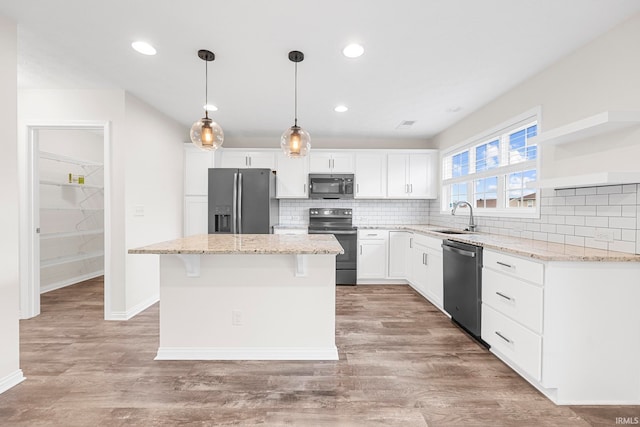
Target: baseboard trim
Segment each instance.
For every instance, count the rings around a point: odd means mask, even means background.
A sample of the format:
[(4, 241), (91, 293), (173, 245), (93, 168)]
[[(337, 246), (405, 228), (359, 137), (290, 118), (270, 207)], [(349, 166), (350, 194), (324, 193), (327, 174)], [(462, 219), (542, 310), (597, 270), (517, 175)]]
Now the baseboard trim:
[(212, 348), (178, 347), (172, 348), (160, 347), (154, 360), (339, 360), (337, 348), (333, 346), (331, 347), (317, 347), (307, 348), (285, 347), (266, 347), (262, 348), (242, 347)]
[(0, 394), (10, 389), (20, 383), (26, 379), (23, 374), (22, 370), (19, 369), (1, 379), (0, 380)]
[(76, 284), (80, 282), (96, 278), (104, 275), (104, 270), (101, 270), (63, 280), (49, 284), (45, 285), (41, 285), (40, 294), (42, 294), (59, 289), (72, 285)]
[(129, 320), (138, 314), (142, 312), (154, 304), (159, 301), (159, 294), (155, 294), (149, 298), (139, 303), (133, 307), (127, 310), (125, 314), (127, 318), (124, 320)]
[(148, 308), (152, 305), (159, 301), (159, 294), (157, 294), (145, 300), (126, 311), (113, 311), (107, 315), (105, 315), (105, 320), (121, 321), (125, 321), (129, 320), (138, 314), (142, 312)]

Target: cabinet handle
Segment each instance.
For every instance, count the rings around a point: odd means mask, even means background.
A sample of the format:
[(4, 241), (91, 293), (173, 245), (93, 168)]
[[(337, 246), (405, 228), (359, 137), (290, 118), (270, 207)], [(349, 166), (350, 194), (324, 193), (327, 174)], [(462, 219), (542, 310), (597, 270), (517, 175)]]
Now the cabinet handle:
[(508, 343), (511, 344), (514, 342), (512, 341), (506, 337), (501, 333), (499, 331), (495, 331), (495, 334), (501, 338)]
[(414, 192), (412, 190), (412, 184), (409, 184), (409, 193), (410, 193)]
[(409, 248), (413, 248), (412, 241), (413, 243), (413, 237), (411, 237), (409, 243)]
[(360, 194), (359, 193), (359, 185), (357, 182), (356, 187), (356, 193)]
[(360, 245), (360, 255), (362, 255), (362, 245)]
[(377, 234), (375, 233), (371, 233), (367, 234), (367, 236), (377, 236)]
[(307, 192), (306, 187), (306, 183), (304, 183), (303, 186), (303, 193), (306, 193)]
[(249, 165), (251, 168), (252, 164), (252, 159), (249, 155), (248, 160), (249, 158)]
[(508, 264), (498, 261), (496, 261), (497, 264), (508, 268), (515, 268), (512, 265)]
[(425, 253), (423, 253), (423, 265), (428, 265), (427, 260), (427, 254)]
[(510, 297), (500, 292), (496, 292), (498, 291), (494, 292), (499, 296), (507, 300), (511, 301), (514, 300)]
[(408, 190), (408, 187), (409, 189), (408, 184), (405, 184), (405, 193), (406, 193), (410, 192)]

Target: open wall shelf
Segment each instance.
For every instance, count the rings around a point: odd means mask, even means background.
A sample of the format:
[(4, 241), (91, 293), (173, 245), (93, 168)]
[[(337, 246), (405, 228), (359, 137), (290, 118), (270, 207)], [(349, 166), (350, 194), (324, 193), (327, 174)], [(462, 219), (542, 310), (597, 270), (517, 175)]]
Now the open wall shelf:
[(101, 163), (80, 159), (70, 157), (54, 153), (47, 152), (43, 151), (39, 151), (39, 155), (41, 159), (45, 159), (50, 160), (72, 164), (80, 166), (93, 167), (103, 167), (103, 164)]
[(104, 233), (104, 229), (97, 229), (93, 230), (82, 230), (70, 232), (66, 232), (44, 233), (40, 235), (40, 240), (46, 240), (60, 238), (80, 237), (83, 236), (99, 235)]
[(98, 186), (89, 184), (80, 184), (72, 183), (58, 182), (46, 180), (40, 180), (40, 184), (44, 185), (48, 185), (64, 187), (73, 187), (78, 188), (95, 189), (102, 190), (103, 188), (102, 186)]
[(40, 266), (42, 268), (55, 266), (80, 261), (96, 258), (104, 256), (104, 251), (93, 251), (91, 252), (79, 253), (74, 255), (58, 257), (44, 260), (41, 260)]

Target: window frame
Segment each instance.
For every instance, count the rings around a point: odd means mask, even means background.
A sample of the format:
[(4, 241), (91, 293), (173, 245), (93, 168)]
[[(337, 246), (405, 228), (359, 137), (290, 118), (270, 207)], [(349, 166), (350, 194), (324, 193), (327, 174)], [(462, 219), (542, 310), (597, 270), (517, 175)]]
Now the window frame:
[[(534, 169), (539, 180), (540, 171), (541, 147), (536, 144), (536, 160), (527, 160), (513, 164), (509, 164), (509, 143), (508, 136), (530, 126), (533, 121), (537, 123), (537, 135), (541, 134), (541, 107), (538, 106), (474, 136), (460, 143), (441, 151), (440, 164), (442, 169), (440, 179), (441, 192), (440, 209), (440, 214), (450, 214), (451, 209), (449, 205), (451, 184), (457, 184), (466, 183), (468, 202), (475, 206), (475, 181), (483, 178), (497, 177), (498, 186), (496, 190), (497, 194), (496, 208), (478, 208), (474, 206), (473, 212), (475, 216), (501, 217), (508, 218), (540, 218), (540, 188), (536, 189), (536, 206), (532, 208), (506, 208), (507, 180), (509, 174), (516, 172), (524, 172)], [(475, 173), (476, 165), (476, 147), (489, 143), (497, 139), (500, 140), (500, 166)], [(452, 164), (450, 177), (445, 177), (447, 171), (445, 160), (467, 150), (468, 150), (469, 164), (469, 174), (453, 178)]]

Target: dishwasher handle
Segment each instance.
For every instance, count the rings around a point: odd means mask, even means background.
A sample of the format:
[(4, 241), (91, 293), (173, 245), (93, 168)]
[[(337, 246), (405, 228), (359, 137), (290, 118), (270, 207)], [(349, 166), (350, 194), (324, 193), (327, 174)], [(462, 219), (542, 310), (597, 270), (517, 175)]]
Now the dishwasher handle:
[(468, 257), (474, 258), (477, 254), (475, 252), (459, 249), (454, 247), (443, 244), (441, 246), (443, 250), (449, 251), (461, 255)]

